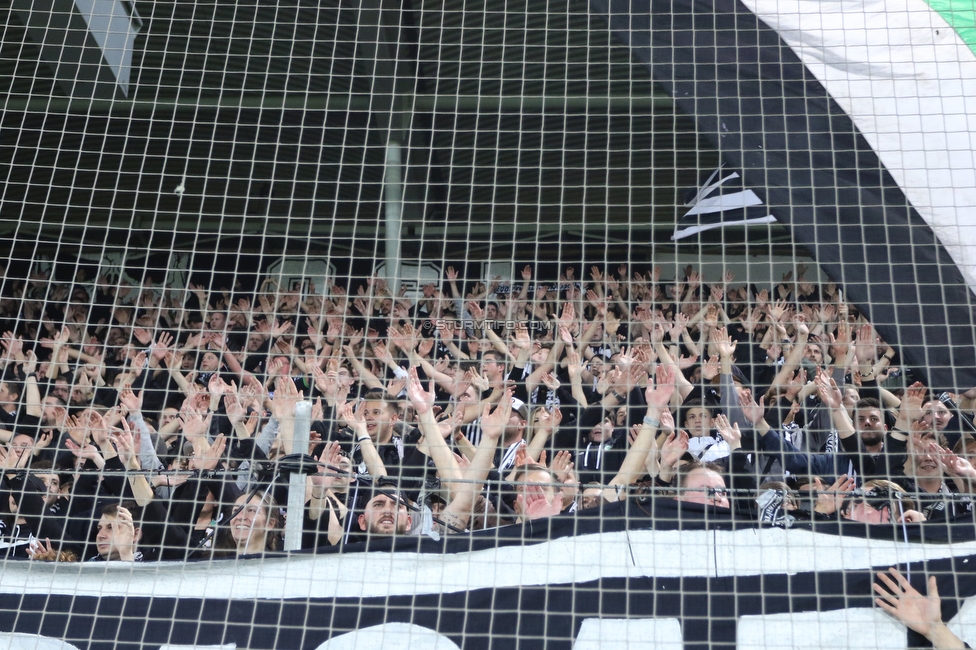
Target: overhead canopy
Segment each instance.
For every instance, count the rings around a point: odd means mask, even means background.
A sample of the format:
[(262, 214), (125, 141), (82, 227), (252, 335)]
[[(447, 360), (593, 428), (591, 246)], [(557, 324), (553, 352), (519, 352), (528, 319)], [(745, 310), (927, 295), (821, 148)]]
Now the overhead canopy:
[[(0, 234), (62, 242), (104, 241), (141, 248), (207, 244), (231, 236), (246, 251), (279, 249), (276, 238), (323, 238), (336, 254), (369, 254), (382, 236), (382, 189), (386, 142), (396, 129), (405, 144), (404, 252), (442, 257), (446, 242), (461, 242), (472, 257), (508, 254), (499, 246), (553, 243), (530, 252), (556, 259), (561, 245), (613, 250), (640, 259), (655, 243), (672, 250), (670, 238), (684, 193), (718, 165), (717, 151), (697, 134), (695, 125), (653, 81), (650, 74), (583, 4), (554, 7), (545, 0), (510, 2), (462, 0), (387, 3), (371, 0), (273, 2), (138, 0), (132, 4), (145, 23), (135, 40), (128, 95), (106, 96), (67, 91), (61, 73), (68, 71), (31, 24), (48, 14), (71, 15), (70, 34), (91, 36), (79, 8), (70, 0), (17, 0), (16, 10), (0, 7), (6, 30), (0, 48), (0, 92), (4, 94), (0, 140), (0, 176), (6, 181), (0, 207)], [(755, 231), (751, 241), (773, 242), (787, 256), (793, 252), (785, 231), (776, 226)], [(742, 244), (743, 233), (703, 239), (719, 252), (731, 241)], [(98, 56), (98, 69), (115, 85), (112, 69), (96, 46), (83, 51)]]

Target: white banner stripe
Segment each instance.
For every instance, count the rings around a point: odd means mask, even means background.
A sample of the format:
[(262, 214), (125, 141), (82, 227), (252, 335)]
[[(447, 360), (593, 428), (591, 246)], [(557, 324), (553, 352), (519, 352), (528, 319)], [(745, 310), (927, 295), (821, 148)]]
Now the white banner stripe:
[(0, 594), (62, 594), (75, 596), (234, 599), (362, 598), (460, 592), (483, 588), (503, 588), (576, 583), (619, 577), (721, 577), (854, 570), (976, 554), (976, 542), (950, 545), (906, 543), (826, 535), (799, 530), (757, 529), (740, 531), (634, 531), (569, 537), (525, 546), (514, 546), (457, 554), (390, 553), (384, 552), (305, 555), (257, 561), (230, 560), (195, 563), (127, 563), (119, 562), (62, 564), (7, 561), (0, 575)]

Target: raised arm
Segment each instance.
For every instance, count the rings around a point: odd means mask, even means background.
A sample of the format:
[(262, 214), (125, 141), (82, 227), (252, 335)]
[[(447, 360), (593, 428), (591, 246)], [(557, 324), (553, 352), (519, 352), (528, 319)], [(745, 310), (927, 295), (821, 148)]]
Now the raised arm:
[(482, 430), (482, 438), (473, 460), (463, 475), (465, 482), (461, 484), (455, 497), (444, 510), (441, 517), (444, 522), (457, 529), (464, 529), (470, 519), (475, 501), (491, 469), (496, 448), (511, 414), (512, 393), (508, 389), (494, 411), (490, 411), (489, 405), (485, 405), (481, 416)]
[(455, 359), (467, 359), (470, 357), (461, 351), (456, 344), (454, 340), (455, 327), (450, 321), (444, 320), (438, 320), (436, 324), (436, 332), (438, 337), (442, 343), (448, 350)]
[(337, 413), (353, 430), (355, 439), (360, 448), (363, 460), (371, 477), (375, 478), (387, 476), (387, 471), (372, 440), (369, 436), (365, 422), (365, 418), (363, 413), (365, 402), (360, 401), (354, 411), (352, 403), (347, 402), (337, 406)]
[(418, 417), (420, 430), (423, 434), (429, 455), (434, 462), (441, 479), (452, 495), (456, 493), (459, 487), (455, 480), (461, 478), (461, 471), (452, 451), (447, 444), (440, 427), (434, 417), (433, 408), (435, 398), (433, 382), (430, 382), (429, 391), (424, 391), (418, 376), (416, 367), (410, 367), (407, 385), (407, 393)]
[(923, 417), (922, 407), (927, 390), (921, 382), (915, 382), (906, 390), (899, 407), (897, 419), (891, 434), (895, 438), (903, 440), (907, 438), (908, 434), (912, 429), (912, 424)]
[[(622, 488), (636, 483), (645, 473), (645, 463), (649, 454), (656, 450), (655, 434), (660, 428), (664, 414), (670, 415), (668, 405), (675, 390), (675, 376), (676, 370), (673, 365), (658, 365), (654, 385), (649, 384), (645, 392), (647, 410), (636, 439), (629, 449), (618, 473), (609, 483), (610, 486)], [(608, 501), (617, 501), (620, 491), (616, 489), (604, 489), (603, 496)]]
[(134, 430), (133, 435), (138, 437), (139, 442), (138, 446), (139, 450), (138, 459), (142, 468), (155, 471), (164, 466), (157, 456), (148, 426), (141, 411), (143, 403), (143, 391), (136, 394), (129, 388), (124, 388), (119, 394), (119, 401), (128, 411), (128, 421)]
[(25, 403), (24, 405), (25, 413), (32, 416), (40, 418), (42, 414), (42, 402), (36, 376), (36, 369), (37, 359), (33, 350), (28, 350), (25, 356), (25, 360), (23, 366), (23, 370), (26, 376), (24, 386)]
[(301, 400), (301, 394), (290, 377), (279, 377), (275, 379), (275, 390), (274, 397), (271, 402), (271, 411), (279, 425), (278, 434), (283, 454), (287, 455), (295, 452), (304, 453), (308, 450), (294, 450), (295, 405)]
[[(318, 463), (317, 474), (310, 477), (312, 487), (311, 496), (308, 507), (308, 515), (311, 520), (316, 521), (325, 513), (333, 508), (337, 503), (340, 507), (336, 518), (339, 522), (344, 519), (348, 509), (336, 499), (334, 504), (330, 498), (335, 499), (332, 489), (337, 478), (336, 474), (340, 471), (341, 447), (338, 442), (330, 441), (316, 459)], [(329, 535), (331, 544), (337, 543), (338, 539), (333, 542), (333, 530), (330, 524)]]
[(782, 367), (775, 376), (771, 385), (774, 388), (782, 387), (789, 383), (804, 356), (805, 351), (805, 347), (809, 337), (809, 329), (805, 322), (799, 321), (796, 324), (796, 339), (790, 352), (785, 359)]
[(582, 408), (586, 408), (588, 404), (587, 398), (582, 386), (582, 365), (579, 353), (574, 349), (567, 350), (567, 371), (570, 378), (572, 395)]
[(190, 384), (180, 370), (183, 358), (182, 353), (178, 353), (174, 351), (169, 351), (165, 357), (167, 370), (170, 376), (184, 395), (189, 395), (190, 391)]
[(137, 472), (143, 468), (138, 455), (135, 451), (135, 445), (133, 435), (125, 419), (122, 418), (122, 431), (116, 431), (111, 435), (110, 440), (117, 450), (121, 461), (127, 470), (134, 473), (127, 473), (127, 479), (137, 504), (142, 508), (152, 501), (154, 494), (152, 488), (147, 479), (143, 474)]
[(412, 367), (421, 366), (428, 377), (434, 380), (443, 389), (452, 394), (456, 391), (456, 383), (453, 377), (437, 370), (425, 359), (418, 354), (415, 349), (409, 352), (410, 364)]
[(843, 404), (843, 396), (842, 392), (834, 380), (823, 373), (819, 373), (815, 379), (818, 387), (818, 394), (822, 402), (830, 409), (833, 426), (838, 432), (839, 438), (846, 439), (855, 435), (854, 425)]
[[(244, 369), (237, 357), (227, 346), (226, 337), (222, 334), (215, 334), (211, 338), (211, 344), (215, 346), (222, 355), (223, 360), (229, 370), (236, 375), (240, 377), (242, 382), (251, 383), (260, 387), (260, 381), (250, 372)], [(296, 366), (298, 360), (296, 358)]]
[(385, 389), (385, 385), (367, 368), (357, 356), (351, 346), (344, 346), (343, 349), (346, 357), (355, 369), (364, 385), (371, 389)]
[(732, 423), (745, 426), (748, 422), (743, 413), (741, 407), (738, 392), (732, 380), (732, 363), (737, 343), (731, 339), (724, 327), (712, 331), (712, 339), (719, 357), (721, 367), (720, 384), (720, 395), (721, 405)]
[(532, 439), (529, 442), (526, 449), (526, 454), (534, 462), (538, 462), (549, 438), (553, 435), (558, 428), (562, 420), (562, 412), (557, 408), (551, 413), (544, 409), (541, 412), (538, 425), (534, 427)]

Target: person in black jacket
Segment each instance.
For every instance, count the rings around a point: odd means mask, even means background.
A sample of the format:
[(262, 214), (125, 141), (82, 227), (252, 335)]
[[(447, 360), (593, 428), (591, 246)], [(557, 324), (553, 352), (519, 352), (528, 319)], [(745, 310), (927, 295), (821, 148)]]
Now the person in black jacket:
[(142, 561), (143, 557), (138, 548), (142, 532), (136, 525), (132, 513), (126, 508), (120, 505), (111, 504), (102, 508), (100, 517), (97, 525), (96, 546), (98, 554), (91, 560), (100, 561)]

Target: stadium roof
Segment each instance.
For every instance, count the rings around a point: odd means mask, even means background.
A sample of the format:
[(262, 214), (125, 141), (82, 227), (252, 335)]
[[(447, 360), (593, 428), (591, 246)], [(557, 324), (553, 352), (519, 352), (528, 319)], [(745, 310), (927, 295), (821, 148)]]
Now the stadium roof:
[[(0, 235), (22, 241), (36, 236), (54, 242), (125, 242), (130, 246), (183, 246), (232, 236), (244, 251), (291, 239), (328, 238), (334, 250), (374, 249), (382, 236), (384, 176), (387, 138), (403, 143), (407, 158), (403, 217), (404, 253), (442, 255), (447, 243), (468, 239), (468, 254), (484, 258), (492, 247), (549, 242), (646, 247), (647, 242), (668, 244), (684, 193), (719, 164), (719, 154), (695, 132), (695, 124), (651, 81), (649, 67), (631, 57), (585, 0), (404, 2), (403, 8), (375, 0), (322, 4), (308, 0), (181, 2), (136, 0), (138, 23), (128, 85), (106, 83), (104, 65), (79, 65), (66, 74), (30, 27), (35, 16), (18, 0), (13, 9), (0, 9), (5, 26), (0, 51), (0, 90), (5, 96), (0, 133), (0, 176), (5, 182), (0, 209)], [(775, 226), (755, 231), (760, 240), (789, 241)], [(701, 236), (703, 244), (728, 242), (728, 232)], [(63, 4), (65, 0), (33, 0), (33, 6)], [(91, 38), (82, 50), (91, 59)], [(77, 20), (65, 32), (78, 32)]]

